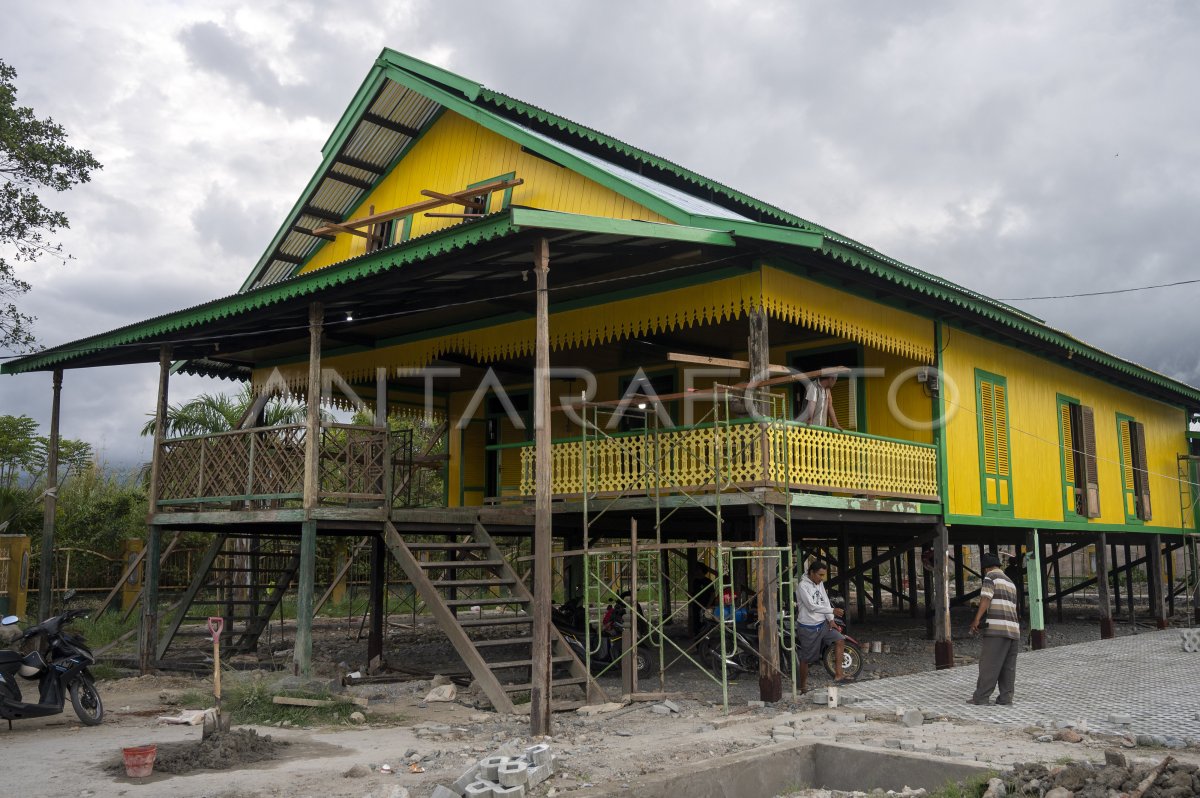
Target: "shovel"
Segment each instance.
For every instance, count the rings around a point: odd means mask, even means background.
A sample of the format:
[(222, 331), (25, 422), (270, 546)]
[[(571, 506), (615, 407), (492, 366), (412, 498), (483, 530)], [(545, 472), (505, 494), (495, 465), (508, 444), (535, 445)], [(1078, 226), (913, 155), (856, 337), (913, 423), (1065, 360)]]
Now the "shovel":
[(201, 738), (205, 739), (216, 731), (229, 731), (232, 717), (223, 717), (221, 693), (220, 640), (224, 625), (224, 617), (209, 617), (207, 623), (208, 628), (213, 640), (214, 683), (215, 714), (211, 717), (206, 715)]

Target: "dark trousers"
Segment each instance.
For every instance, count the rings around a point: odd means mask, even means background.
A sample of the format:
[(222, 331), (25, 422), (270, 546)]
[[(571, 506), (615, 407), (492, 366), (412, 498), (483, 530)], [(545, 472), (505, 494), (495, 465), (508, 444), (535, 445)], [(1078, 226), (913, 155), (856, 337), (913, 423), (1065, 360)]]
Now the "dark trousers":
[(1011, 703), (1014, 691), (1017, 656), (1020, 640), (1003, 637), (983, 637), (982, 648), (979, 664), (979, 674), (973, 701), (980, 704), (988, 702), (994, 689), (999, 685), (998, 705)]

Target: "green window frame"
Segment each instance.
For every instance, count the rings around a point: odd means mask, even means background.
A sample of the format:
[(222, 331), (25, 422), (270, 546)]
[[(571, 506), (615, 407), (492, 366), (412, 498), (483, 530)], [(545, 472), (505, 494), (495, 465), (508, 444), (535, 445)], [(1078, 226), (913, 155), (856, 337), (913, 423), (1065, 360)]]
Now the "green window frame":
[[(493, 202), (496, 192), (492, 192), (481, 196), (483, 206), (478, 213), (472, 213), (470, 208), (465, 209), (469, 215), (486, 215), (492, 212), (507, 209), (511, 203), (513, 187), (509, 186), (501, 194), (501, 201), (499, 207), (493, 207)], [(467, 188), (472, 189), (499, 181), (515, 179), (515, 171), (467, 184)]]
[(1149, 484), (1149, 477), (1146, 453), (1146, 434), (1144, 425), (1136, 421), (1135, 417), (1120, 413), (1116, 413), (1118, 452), (1120, 457), (1122, 498), (1126, 523), (1139, 525), (1152, 519)]
[(1008, 400), (1007, 378), (976, 368), (975, 378), (981, 499), (982, 515), (998, 515), (1011, 517), (1013, 513), (1013, 501)]
[(1081, 488), (1080, 482), (1086, 482), (1086, 477), (1079, 473), (1077, 450), (1081, 447), (1080, 432), (1073, 421), (1072, 408), (1080, 405), (1079, 400), (1057, 393), (1058, 422), (1060, 453), (1060, 471), (1062, 479), (1063, 520), (1079, 520), (1085, 518), (1078, 511), (1079, 506), (1075, 492)]

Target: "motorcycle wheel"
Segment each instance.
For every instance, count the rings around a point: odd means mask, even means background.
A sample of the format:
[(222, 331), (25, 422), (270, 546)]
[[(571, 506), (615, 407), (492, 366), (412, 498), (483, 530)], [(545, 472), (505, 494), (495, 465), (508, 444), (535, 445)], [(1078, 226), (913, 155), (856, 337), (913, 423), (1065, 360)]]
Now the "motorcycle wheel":
[(81, 674), (68, 686), (72, 705), (81, 722), (85, 725), (92, 726), (100, 724), (103, 718), (104, 712), (101, 699), (90, 677)]
[(634, 662), (638, 679), (648, 678), (653, 672), (653, 662), (650, 649), (639, 647), (635, 651), (635, 658)]
[[(846, 640), (844, 646), (842, 664), (844, 677), (848, 679), (856, 679), (861, 672), (863, 664), (863, 658), (861, 650), (858, 645)], [(829, 645), (822, 657), (822, 662), (825, 669), (832, 678), (836, 675), (836, 649), (834, 645)]]

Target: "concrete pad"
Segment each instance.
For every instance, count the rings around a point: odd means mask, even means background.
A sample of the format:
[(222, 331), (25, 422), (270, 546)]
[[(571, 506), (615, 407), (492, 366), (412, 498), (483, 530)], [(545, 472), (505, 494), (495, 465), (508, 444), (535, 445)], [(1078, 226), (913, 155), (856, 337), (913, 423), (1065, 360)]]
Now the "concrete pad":
[(528, 764), (520, 761), (510, 761), (503, 764), (498, 767), (498, 780), (501, 785), (505, 787), (510, 787), (527, 784), (528, 780)]

